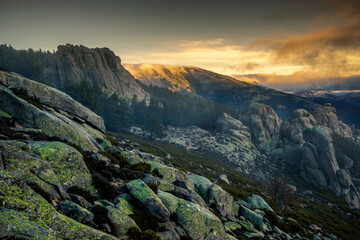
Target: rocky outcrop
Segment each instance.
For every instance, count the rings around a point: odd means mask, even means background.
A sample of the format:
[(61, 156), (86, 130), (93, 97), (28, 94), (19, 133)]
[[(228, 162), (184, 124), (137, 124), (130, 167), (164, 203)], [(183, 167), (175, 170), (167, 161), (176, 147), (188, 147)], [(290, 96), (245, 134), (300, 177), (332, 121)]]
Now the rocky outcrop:
[(340, 162), (337, 160), (332, 136), (336, 135), (349, 141), (354, 141), (353, 132), (349, 126), (343, 123), (337, 118), (335, 109), (328, 105), (318, 108), (310, 113), (304, 109), (299, 109), (294, 112), (295, 118), (289, 121), (284, 121), (281, 126), (280, 135), (281, 142), (272, 150), (272, 158), (278, 161), (281, 159), (289, 163), (301, 171), (301, 176), (308, 182), (319, 187), (331, 190), (336, 194), (344, 197), (351, 207), (356, 208), (360, 208), (359, 199), (360, 195), (353, 183), (349, 169), (353, 168), (353, 160), (346, 156), (343, 156)]
[(142, 180), (138, 179), (139, 180), (134, 180), (128, 183), (127, 182), (126, 188), (127, 187), (132, 195), (133, 196), (144, 205), (147, 209), (157, 220), (161, 222), (165, 222), (169, 220), (170, 214), (161, 201), (156, 195)]
[(164, 202), (165, 205), (172, 214), (176, 214), (178, 219), (179, 224), (183, 227), (191, 239), (228, 239), (227, 234), (224, 227), (219, 219), (212, 213), (207, 209), (198, 205), (176, 197), (168, 193), (161, 193), (160, 191), (159, 195), (160, 199)]
[(342, 137), (347, 138), (352, 138), (353, 136), (353, 131), (351, 127), (339, 120), (336, 114), (336, 109), (327, 103), (326, 105), (315, 109), (315, 110), (311, 112), (312, 116), (316, 119), (318, 125), (331, 129), (332, 133), (339, 135)]
[(270, 106), (263, 104), (251, 104), (249, 123), (253, 141), (257, 144), (263, 144), (265, 143), (274, 136), (277, 136), (279, 133), (281, 121), (274, 110)]
[[(218, 121), (219, 129), (223, 129), (225, 131), (207, 131), (194, 126), (185, 128), (176, 128), (168, 126), (165, 132), (165, 137), (159, 140), (177, 144), (191, 150), (204, 150), (222, 156), (236, 165), (238, 169), (244, 172), (250, 172), (253, 167), (256, 166), (256, 159), (260, 157), (260, 153), (250, 139), (250, 133), (247, 131), (245, 126), (243, 126), (239, 129), (232, 125), (228, 124), (224, 125), (224, 121), (230, 118), (224, 118)], [(239, 123), (237, 120), (231, 118), (231, 121)]]
[(49, 106), (66, 112), (70, 114), (78, 117), (83, 119), (96, 128), (103, 132), (105, 131), (105, 128), (103, 119), (78, 102), (73, 99), (68, 95), (56, 89), (40, 83), (31, 80), (23, 77), (17, 74), (8, 72), (0, 71), (0, 84), (1, 84), (8, 88), (13, 88), (19, 90), (26, 90), (28, 95), (38, 99), (42, 102)]
[(242, 124), (243, 123), (239, 120), (235, 119), (228, 114), (224, 113), (222, 117), (218, 118), (215, 123), (217, 129), (225, 133), (227, 133), (236, 137), (243, 141), (250, 142), (251, 140), (251, 135), (248, 128)]
[(129, 98), (132, 98), (134, 94), (138, 96), (138, 99), (143, 99), (148, 96), (139, 85), (134, 78), (121, 64), (120, 58), (113, 53), (109, 48), (88, 48), (81, 45), (77, 46), (67, 44), (58, 46), (58, 50), (49, 60), (44, 63), (44, 73), (56, 87), (61, 87), (70, 82), (77, 83), (84, 80), (91, 84), (95, 84), (107, 92), (112, 93), (117, 93), (122, 96)]
[[(86, 150), (97, 151), (102, 149), (95, 139), (96, 138), (101, 141), (105, 141), (106, 139), (104, 135), (100, 132), (83, 123), (79, 122), (64, 112), (59, 111), (59, 112), (52, 108), (44, 106), (39, 103), (35, 106), (33, 102), (25, 100), (19, 97), (12, 91), (6, 88), (0, 86), (0, 109), (1, 109), (13, 117), (19, 123), (16, 127), (20, 130), (24, 128), (29, 128), (34, 129), (40, 133), (48, 136), (49, 137), (54, 137), (71, 142)], [(62, 98), (61, 98), (56, 101), (62, 101)]]

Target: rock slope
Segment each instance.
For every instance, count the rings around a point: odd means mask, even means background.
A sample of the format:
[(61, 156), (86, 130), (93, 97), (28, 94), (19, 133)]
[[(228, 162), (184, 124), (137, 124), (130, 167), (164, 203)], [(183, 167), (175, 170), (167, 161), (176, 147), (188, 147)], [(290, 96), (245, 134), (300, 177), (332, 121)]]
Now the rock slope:
[(88, 81), (91, 84), (96, 84), (108, 93), (117, 93), (122, 96), (129, 98), (132, 98), (134, 94), (140, 99), (146, 98), (148, 95), (144, 92), (135, 79), (121, 64), (120, 58), (113, 53), (109, 48), (88, 48), (81, 45), (80, 46), (68, 44), (58, 46), (58, 50), (44, 63), (44, 75), (49, 78), (52, 83), (59, 88), (64, 86), (67, 81), (71, 83), (78, 83), (82, 80)]
[[(65, 112), (51, 104), (51, 101), (61, 102), (63, 97), (67, 100), (68, 96), (59, 94), (52, 99), (43, 103), (22, 91), (8, 88), (2, 84), (0, 94), (0, 135), (0, 191), (0, 237), (7, 239), (173, 239), (191, 239), (195, 240), (256, 238), (285, 239), (299, 238), (299, 232), (311, 234), (321, 239), (317, 234), (308, 230), (304, 231), (294, 220), (277, 216), (263, 198), (257, 195), (250, 197), (247, 202), (235, 199), (219, 185), (204, 177), (182, 171), (167, 164), (166, 159), (139, 151), (125, 144), (121, 145), (113, 139), (111, 144), (101, 132), (85, 124), (90, 119), (84, 119), (76, 111), (82, 109), (90, 115), (94, 114), (80, 105), (73, 111)], [(226, 115), (218, 121), (219, 131), (232, 132), (236, 135), (243, 136), (242, 131), (248, 131), (245, 126)], [(34, 92), (34, 96), (41, 99), (47, 97), (39, 92)], [(31, 80), (19, 78), (18, 82)], [(278, 219), (275, 223), (269, 219)], [(28, 85), (35, 84), (28, 81)]]

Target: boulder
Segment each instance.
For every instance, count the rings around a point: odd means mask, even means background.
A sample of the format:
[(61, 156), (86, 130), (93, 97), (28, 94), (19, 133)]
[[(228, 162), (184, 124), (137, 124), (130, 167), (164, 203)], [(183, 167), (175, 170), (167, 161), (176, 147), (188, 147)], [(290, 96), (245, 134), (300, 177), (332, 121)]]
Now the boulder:
[(311, 113), (317, 121), (318, 125), (329, 128), (331, 132), (341, 136), (345, 138), (352, 138), (353, 136), (353, 132), (351, 128), (351, 127), (339, 120), (336, 114), (336, 109), (331, 106), (323, 106), (317, 108), (313, 111)]
[(86, 166), (86, 165), (82, 156), (76, 149), (66, 144), (59, 142), (29, 142), (30, 151), (40, 156), (44, 160), (48, 162), (51, 166), (60, 182), (63, 187), (67, 188), (72, 186), (76, 186), (87, 190), (93, 193), (97, 193), (93, 185), (90, 173)]
[(193, 182), (195, 187), (196, 192), (205, 200), (207, 196), (207, 193), (208, 189), (212, 184), (212, 182), (208, 179), (202, 176), (193, 174), (190, 174), (189, 177)]
[(85, 120), (103, 132), (105, 132), (105, 127), (103, 119), (87, 108), (78, 102), (73, 99), (68, 95), (54, 88), (48, 86), (44, 84), (31, 80), (21, 76), (15, 73), (0, 71), (0, 83), (9, 88), (21, 89), (26, 90), (30, 97), (31, 96), (40, 99), (41, 101), (54, 108), (59, 109), (77, 116)]
[(264, 225), (263, 218), (261, 215), (251, 210), (244, 206), (241, 206), (240, 209), (240, 214), (245, 217), (245, 219), (249, 220), (252, 223), (256, 226), (262, 231), (263, 231), (266, 229)]
[(114, 201), (116, 204), (116, 208), (120, 210), (124, 213), (129, 216), (130, 215), (134, 214), (134, 207), (125, 199), (119, 196)]
[(128, 230), (131, 228), (136, 228), (140, 230), (136, 223), (125, 213), (120, 210), (121, 209), (116, 208), (110, 204), (108, 204), (105, 202), (96, 202), (95, 206), (90, 210), (94, 213), (95, 217), (94, 221), (100, 223), (108, 223), (110, 226), (112, 234), (113, 234), (118, 237), (121, 237), (127, 234)]
[(257, 195), (253, 194), (248, 200), (248, 204), (249, 204), (254, 207), (258, 209), (264, 209), (268, 210), (273, 211), (272, 209), (263, 198)]
[(160, 163), (156, 162), (148, 161), (149, 162), (151, 166), (151, 170), (155, 173), (165, 181), (172, 183), (173, 183), (178, 186), (181, 187), (185, 188), (191, 191), (194, 191), (194, 184), (190, 177), (184, 172), (178, 169), (164, 165)]
[(127, 189), (129, 190), (132, 196), (142, 203), (153, 216), (160, 222), (166, 222), (169, 220), (170, 214), (166, 207), (164, 205), (159, 198), (142, 180), (138, 179), (136, 179), (126, 184)]
[[(337, 176), (337, 171), (339, 170), (339, 166), (335, 156), (335, 152), (330, 133), (328, 130), (322, 127), (315, 127), (310, 129), (306, 129), (303, 131), (303, 135), (306, 142), (310, 143), (312, 145), (305, 145), (303, 153), (305, 153), (303, 156), (303, 165), (306, 170), (307, 175), (311, 172), (315, 172), (318, 177), (322, 179), (324, 178), (320, 175), (318, 170), (314, 171), (309, 169), (315, 169), (310, 166), (319, 166), (319, 169), (328, 181), (327, 181), (327, 188), (339, 195), (341, 194), (341, 188)], [(309, 175), (308, 178), (314, 185), (320, 185), (314, 181), (312, 179)], [(309, 158), (310, 154), (306, 154), (311, 151), (314, 154)], [(323, 184), (323, 179), (320, 183)], [(315, 157), (316, 161), (312, 158)]]
[(35, 191), (42, 195), (48, 202), (56, 201), (63, 199), (71, 199), (68, 195), (64, 190), (52, 168), (51, 165), (36, 155), (28, 153), (29, 147), (26, 143), (22, 142), (10, 141), (0, 141), (0, 149), (2, 157), (2, 162), (6, 167), (7, 171), (16, 175), (23, 181), (27, 182), (28, 185), (32, 187)]
[(85, 150), (94, 151), (102, 150), (101, 146), (97, 144), (94, 138), (81, 126), (67, 117), (52, 110), (48, 111), (44, 109), (42, 110), (28, 102), (16, 96), (11, 90), (5, 88), (0, 90), (0, 108), (8, 113), (18, 121), (23, 126), (29, 128), (39, 129), (46, 135), (50, 137), (55, 137), (70, 141), (79, 146)]
[(72, 201), (76, 203), (82, 207), (86, 209), (88, 209), (90, 207), (90, 203), (83, 197), (79, 195), (73, 194), (69, 194), (70, 198), (71, 196)]
[(213, 205), (213, 206), (218, 210), (222, 217), (233, 217), (234, 215), (233, 202), (233, 197), (219, 186), (215, 184), (212, 184), (208, 189), (206, 202), (211, 206)]
[(94, 217), (94, 215), (86, 209), (80, 206), (73, 202), (69, 201), (63, 201), (58, 204), (56, 208), (57, 210), (58, 211), (67, 216), (81, 223), (86, 223), (92, 221)]
[(348, 156), (344, 155), (343, 157), (343, 161), (341, 166), (340, 164), (341, 168), (346, 169), (351, 169), (353, 167), (354, 163), (354, 161), (350, 158)]
[(256, 144), (263, 144), (272, 137), (278, 135), (280, 130), (281, 121), (274, 110), (270, 106), (263, 104), (256, 103), (251, 105), (250, 114), (250, 125), (251, 133)]
[(116, 239), (115, 237), (82, 224), (57, 212), (47, 201), (22, 182), (18, 178), (4, 170), (0, 170), (0, 190), (1, 200), (3, 204), (0, 210), (0, 229), (2, 229), (2, 235), (10, 238), (13, 237), (23, 237), (29, 239), (78, 239), (79, 237), (85, 239)]
[(159, 196), (162, 200), (167, 208), (172, 214), (176, 214), (177, 220), (178, 222), (185, 230), (191, 239), (227, 239), (227, 235), (224, 227), (220, 220), (215, 215), (205, 208), (197, 204), (189, 202), (185, 200), (176, 197), (168, 193), (159, 192)]

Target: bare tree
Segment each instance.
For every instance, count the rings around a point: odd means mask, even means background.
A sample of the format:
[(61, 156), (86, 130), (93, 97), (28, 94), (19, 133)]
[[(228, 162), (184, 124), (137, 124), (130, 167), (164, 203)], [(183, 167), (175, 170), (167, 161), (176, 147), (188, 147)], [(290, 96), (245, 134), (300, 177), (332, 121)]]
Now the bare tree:
[(287, 179), (283, 177), (279, 176), (275, 176), (274, 178), (270, 180), (270, 193), (272, 197), (273, 200), (278, 203), (281, 203), (285, 204), (293, 201), (294, 199), (294, 190), (288, 183)]

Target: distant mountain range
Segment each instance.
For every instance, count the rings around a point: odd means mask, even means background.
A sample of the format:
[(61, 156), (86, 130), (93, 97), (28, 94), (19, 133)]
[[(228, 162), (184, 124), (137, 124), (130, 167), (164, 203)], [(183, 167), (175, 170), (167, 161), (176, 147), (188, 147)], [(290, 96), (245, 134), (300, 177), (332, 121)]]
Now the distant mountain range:
[(360, 125), (360, 106), (355, 104), (350, 104), (352, 100), (346, 101), (334, 101), (334, 99), (320, 97), (310, 98), (310, 95), (297, 93), (293, 94), (279, 91), (262, 86), (256, 82), (251, 82), (252, 77), (246, 78), (248, 81), (241, 81), (234, 78), (196, 67), (190, 66), (162, 65), (154, 64), (124, 64), (124, 66), (133, 76), (144, 84), (148, 86), (152, 85), (169, 89), (176, 92), (183, 92), (188, 93), (209, 99), (215, 102), (240, 109), (245, 109), (255, 102), (260, 103), (264, 103), (272, 107), (281, 119), (289, 119), (293, 117), (294, 110), (301, 108), (308, 110), (312, 110), (323, 104), (328, 102), (333, 103), (338, 113), (340, 119), (349, 124), (354, 124), (359, 127)]
[(318, 99), (325, 100), (332, 103), (337, 104), (341, 104), (360, 107), (360, 91), (358, 90), (350, 91), (352, 90), (340, 91), (342, 90), (336, 91), (323, 91), (307, 90), (309, 91), (304, 91), (294, 92), (293, 94), (298, 96), (305, 97), (313, 99)]

